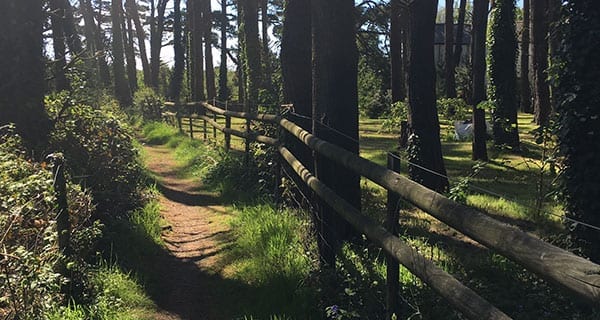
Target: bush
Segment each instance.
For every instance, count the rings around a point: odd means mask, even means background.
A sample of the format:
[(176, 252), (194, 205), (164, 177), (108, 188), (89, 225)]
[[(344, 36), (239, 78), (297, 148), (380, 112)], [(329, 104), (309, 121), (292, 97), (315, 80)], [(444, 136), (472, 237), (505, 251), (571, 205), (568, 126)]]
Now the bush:
[(134, 113), (141, 114), (145, 121), (153, 121), (161, 119), (161, 110), (164, 104), (163, 98), (158, 95), (152, 88), (142, 88), (135, 92), (133, 101)]
[(456, 121), (461, 120), (465, 120), (470, 118), (470, 112), (469, 107), (463, 99), (459, 98), (442, 98), (437, 100), (437, 108), (440, 118), (444, 118), (450, 120)]
[(128, 211), (140, 206), (140, 192), (142, 188), (143, 172), (135, 146), (132, 132), (115, 112), (110, 110), (95, 110), (88, 106), (80, 105), (74, 105), (67, 108), (63, 108), (65, 101), (59, 97), (46, 99), (49, 113), (57, 119), (50, 138), (50, 150), (62, 152), (65, 156), (69, 173), (83, 185), (91, 190), (98, 213), (103, 214), (123, 215)]
[[(63, 299), (59, 289), (68, 281), (56, 271), (58, 263), (64, 261), (57, 248), (56, 217), (57, 213), (52, 174), (44, 163), (40, 164), (26, 159), (18, 137), (11, 133), (0, 135), (0, 231), (0, 246), (3, 252), (0, 258), (0, 315), (10, 317), (35, 318), (53, 307)], [(73, 247), (75, 255), (84, 253), (83, 247), (89, 248), (93, 237), (85, 236), (88, 231), (86, 224), (93, 208), (89, 195), (82, 192), (78, 186), (68, 184), (69, 215), (72, 228)]]

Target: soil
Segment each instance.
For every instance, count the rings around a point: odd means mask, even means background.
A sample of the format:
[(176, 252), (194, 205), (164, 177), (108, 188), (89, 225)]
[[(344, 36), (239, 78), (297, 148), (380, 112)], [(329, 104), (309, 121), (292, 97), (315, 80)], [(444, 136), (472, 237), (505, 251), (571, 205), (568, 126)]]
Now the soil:
[(160, 146), (145, 146), (147, 168), (155, 175), (158, 187), (161, 192), (160, 201), (162, 215), (166, 225), (163, 229), (163, 238), (167, 252), (164, 258), (158, 260), (156, 268), (160, 270), (161, 277), (153, 290), (158, 292), (154, 298), (160, 310), (154, 318), (158, 320), (193, 319), (226, 319), (223, 309), (219, 305), (219, 297), (222, 293), (216, 291), (223, 281), (228, 281), (221, 276), (224, 266), (224, 253), (230, 246), (230, 231), (227, 221), (229, 214), (221, 202), (218, 195), (204, 190), (201, 182), (197, 179), (182, 178), (177, 174), (181, 170), (174, 158), (170, 149)]

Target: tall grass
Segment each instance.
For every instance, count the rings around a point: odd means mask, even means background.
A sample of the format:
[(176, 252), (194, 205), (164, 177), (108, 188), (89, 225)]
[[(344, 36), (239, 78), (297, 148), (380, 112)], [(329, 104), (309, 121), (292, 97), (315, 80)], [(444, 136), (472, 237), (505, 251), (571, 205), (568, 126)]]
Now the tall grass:
[(273, 314), (293, 315), (297, 319), (309, 318), (315, 314), (316, 298), (314, 291), (304, 284), (314, 266), (307, 253), (311, 245), (308, 223), (299, 217), (297, 213), (290, 210), (280, 210), (269, 204), (256, 204), (236, 208), (236, 214), (231, 223), (235, 238), (235, 244), (231, 254), (235, 257), (236, 271), (235, 277), (256, 287), (256, 304), (249, 309), (253, 316), (264, 318)]
[(156, 307), (135, 279), (129, 274), (122, 271), (119, 267), (114, 264), (103, 263), (96, 271), (92, 273), (90, 281), (95, 293), (90, 304), (86, 305), (81, 305), (70, 303), (67, 307), (57, 308), (44, 317), (49, 320), (120, 320), (153, 319), (152, 315)]

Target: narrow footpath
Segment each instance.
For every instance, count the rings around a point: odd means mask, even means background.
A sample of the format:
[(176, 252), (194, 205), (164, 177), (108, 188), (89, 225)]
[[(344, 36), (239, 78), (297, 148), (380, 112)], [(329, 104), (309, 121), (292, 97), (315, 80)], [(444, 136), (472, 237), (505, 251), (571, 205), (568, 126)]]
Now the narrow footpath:
[(163, 239), (168, 251), (164, 258), (159, 259), (157, 269), (161, 277), (153, 286), (158, 293), (155, 298), (157, 304), (161, 311), (156, 314), (156, 320), (201, 319), (223, 319), (227, 317), (227, 311), (220, 297), (225, 294), (223, 290), (233, 290), (238, 285), (222, 277), (223, 270), (226, 264), (224, 252), (231, 244), (230, 230), (227, 221), (230, 215), (221, 203), (219, 195), (204, 190), (199, 179), (183, 179), (177, 174), (181, 169), (173, 157), (171, 149), (161, 146), (145, 146), (147, 168), (154, 174), (161, 194), (160, 198), (161, 212), (166, 224), (163, 231)]

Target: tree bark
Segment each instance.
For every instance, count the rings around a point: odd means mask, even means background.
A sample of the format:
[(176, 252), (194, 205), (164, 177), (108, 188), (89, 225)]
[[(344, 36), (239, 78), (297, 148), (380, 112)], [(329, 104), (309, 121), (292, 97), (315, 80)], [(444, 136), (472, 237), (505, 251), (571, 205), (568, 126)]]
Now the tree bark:
[(521, 111), (523, 112), (532, 113), (531, 102), (531, 91), (529, 69), (529, 57), (530, 35), (530, 27), (529, 29), (530, 21), (530, 0), (523, 0), (523, 26), (521, 36), (521, 48), (520, 65), (521, 87), (520, 103)]
[(399, 0), (391, 0), (390, 38), (391, 73), (391, 85), (392, 103), (403, 101), (406, 97), (405, 75), (403, 53), (404, 50), (403, 33), (407, 31), (404, 28), (406, 17), (403, 13), (404, 9), (400, 6)]
[(206, 81), (207, 98), (210, 100), (217, 97), (215, 82), (215, 75), (213, 62), (212, 49), (212, 25), (213, 21), (212, 16), (211, 1), (205, 1), (204, 8), (204, 12), (203, 16), (204, 18), (204, 30), (205, 52)]
[[(435, 26), (435, 20), (437, 9), (437, 0), (420, 0), (412, 3), (409, 7), (409, 39), (408, 90), (409, 112), (408, 122), (411, 132), (411, 136), (409, 144), (409, 157), (410, 161), (429, 170), (424, 170), (413, 165), (409, 165), (409, 173), (412, 179), (434, 190), (443, 191), (448, 188), (448, 179), (439, 175), (445, 176), (446, 172), (442, 156), (439, 130), (439, 121), (436, 106), (434, 47), (433, 49)], [(433, 170), (437, 175), (428, 171)]]
[(202, 8), (203, 3), (199, 0), (188, 1), (188, 8), (190, 19), (190, 43), (191, 41), (190, 50), (191, 56), (190, 61), (192, 72), (191, 71), (192, 82), (192, 86), (191, 90), (192, 94), (192, 99), (195, 101), (202, 101), (206, 99), (204, 83), (204, 68), (203, 33), (204, 29), (203, 25)]
[(230, 93), (228, 86), (228, 79), (227, 56), (227, 28), (229, 24), (227, 16), (227, 0), (221, 0), (221, 43), (220, 60), (219, 79), (219, 91), (218, 96), (220, 101), (226, 101), (229, 99)]
[[(355, 154), (359, 153), (358, 132), (358, 99), (357, 90), (358, 52), (356, 42), (355, 11), (354, 0), (334, 0), (330, 1), (311, 1), (311, 8), (313, 68), (312, 96), (313, 112), (313, 132), (316, 136), (336, 144)], [(321, 181), (334, 190), (354, 207), (360, 210), (360, 175), (339, 166), (322, 156), (315, 156), (315, 174)], [(349, 238), (351, 232), (350, 226), (339, 217), (331, 207), (322, 202), (317, 205), (322, 223), (320, 227), (323, 238), (319, 242), (322, 263), (330, 267), (335, 267), (335, 252), (341, 247), (341, 240)]]
[(473, 95), (472, 99), (473, 107), (473, 124), (474, 128), (472, 146), (472, 160), (488, 161), (486, 146), (486, 139), (487, 135), (486, 131), (485, 110), (477, 106), (486, 99), (485, 77), (486, 73), (486, 35), (488, 15), (488, 0), (474, 0), (473, 5), (472, 51), (472, 88)]
[(260, 51), (258, 28), (258, 0), (238, 0), (238, 8), (241, 19), (240, 32), (243, 38), (243, 44), (241, 47), (243, 60), (245, 80), (245, 89), (246, 93), (244, 101), (245, 107), (245, 111), (256, 111), (258, 104), (258, 93), (260, 85), (261, 74)]
[(531, 35), (533, 63), (532, 67), (534, 96), (534, 119), (537, 125), (546, 125), (550, 114), (550, 105), (549, 88), (547, 80), (548, 56), (548, 22), (546, 18), (547, 12), (547, 1), (538, 1), (532, 0), (530, 4), (531, 10)]
[(128, 16), (125, 19), (125, 24), (126, 32), (123, 33), (126, 39), (124, 42), (125, 44), (125, 52), (127, 67), (127, 77), (129, 82), (129, 86), (132, 92), (136, 91), (138, 87), (137, 82), (137, 75), (136, 58), (134, 46), (133, 25), (131, 20)]
[(454, 67), (459, 66), (461, 62), (462, 52), (464, 33), (464, 27), (466, 12), (466, 0), (460, 0), (459, 7), (459, 11), (457, 24), (457, 28), (454, 52)]
[(453, 34), (454, 28), (454, 20), (453, 13), (454, 0), (446, 0), (445, 17), (445, 88), (446, 98), (456, 98), (455, 68), (453, 50), (453, 44), (454, 38)]
[(131, 91), (125, 74), (124, 51), (123, 31), (122, 28), (123, 19), (122, 0), (112, 0), (111, 5), (112, 33), (112, 51), (113, 61), (114, 85), (114, 93), (121, 107), (126, 107), (131, 106), (132, 102)]
[(170, 83), (169, 95), (175, 102), (179, 102), (181, 91), (184, 73), (185, 57), (182, 35), (182, 17), (180, 7), (181, 0), (174, 0), (173, 24), (174, 42), (174, 68)]
[(43, 105), (44, 93), (44, 59), (42, 53), (43, 44), (42, 33), (43, 17), (41, 0), (2, 0), (0, 4), (0, 46), (0, 73), (0, 78), (3, 82), (0, 86), (0, 125), (15, 123), (17, 132), (21, 135), (28, 146), (33, 148), (44, 145), (50, 128), (50, 123)]
[(517, 107), (518, 101), (516, 93), (516, 59), (517, 43), (515, 29), (515, 5), (513, 0), (496, 0), (491, 13), (491, 23), (488, 42), (489, 66), (489, 98), (494, 104), (494, 109), (492, 113), (494, 142), (497, 146), (506, 145), (515, 150), (519, 150), (519, 142), (517, 116)]
[(55, 91), (70, 90), (70, 85), (66, 75), (66, 52), (64, 26), (65, 22), (64, 20), (65, 10), (61, 6), (60, 0), (50, 0), (52, 33), (54, 58), (53, 63)]
[(98, 78), (103, 88), (109, 88), (111, 84), (110, 73), (106, 58), (105, 49), (101, 34), (100, 25), (95, 23), (94, 12), (90, 0), (82, 0), (81, 3), (82, 9), (82, 13), (84, 20), (84, 27), (86, 39), (86, 48), (89, 52), (90, 57), (93, 57), (98, 71)]
[(159, 87), (160, 61), (160, 55), (162, 48), (162, 40), (164, 28), (165, 11), (168, 0), (158, 0), (156, 7), (154, 6), (155, 0), (151, 0), (150, 4), (151, 6), (150, 31), (150, 50), (151, 54), (150, 61), (150, 72), (151, 78), (150, 85), (157, 91)]
[(268, 11), (268, 4), (269, 0), (260, 0), (261, 19), (262, 47), (261, 54), (263, 78), (263, 83), (262, 87), (268, 92), (272, 92), (273, 90), (272, 70), (271, 65), (271, 56), (270, 43), (268, 33), (269, 22)]
[(126, 0), (126, 7), (127, 13), (134, 23), (138, 46), (140, 58), (142, 64), (142, 68), (144, 77), (144, 83), (147, 87), (151, 87), (150, 77), (150, 68), (147, 55), (145, 40), (146, 40), (146, 36), (139, 14), (137, 5), (135, 0)]

